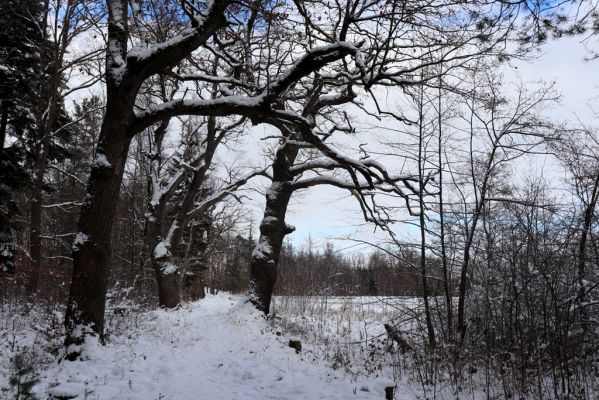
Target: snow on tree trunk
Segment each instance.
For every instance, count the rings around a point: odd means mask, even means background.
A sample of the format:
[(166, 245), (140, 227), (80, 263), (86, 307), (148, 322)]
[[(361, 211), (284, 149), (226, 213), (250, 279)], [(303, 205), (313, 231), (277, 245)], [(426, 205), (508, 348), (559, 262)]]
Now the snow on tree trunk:
[(274, 181), (267, 195), (267, 203), (264, 215), (260, 227), (260, 236), (258, 242), (253, 251), (250, 269), (250, 298), (253, 304), (261, 311), (268, 315), (270, 308), (271, 298), (277, 275), (277, 266), (284, 237), (289, 231), (285, 223), (285, 215), (292, 192), (285, 188), (285, 182)]
[(125, 112), (128, 99), (118, 92), (108, 97), (106, 116), (102, 125), (96, 157), (92, 167), (79, 221), (79, 232), (73, 245), (73, 272), (65, 321), (67, 335), (65, 341), (67, 349), (66, 359), (73, 360), (79, 358), (86, 334), (102, 336), (103, 330), (107, 279), (112, 238), (111, 233), (131, 136), (126, 135), (128, 117)]
[(156, 274), (158, 287), (159, 303), (160, 307), (165, 308), (173, 308), (178, 306), (181, 301), (180, 289), (181, 281), (179, 270), (176, 266), (172, 252), (172, 235), (169, 233), (166, 238), (158, 243), (155, 247), (152, 256), (152, 264)]
[(225, 11), (230, 1), (211, 2), (203, 14), (195, 19), (190, 27), (168, 41), (148, 48), (133, 50), (127, 55), (127, 47), (129, 36), (127, 16), (128, 11), (127, 2), (123, 0), (108, 0), (107, 4), (108, 12), (108, 45), (106, 53), (106, 108), (98, 143), (97, 156), (88, 181), (87, 192), (79, 219), (79, 232), (89, 238), (73, 249), (73, 272), (66, 315), (65, 315), (67, 359), (72, 360), (79, 358), (82, 351), (76, 346), (82, 346), (87, 334), (102, 335), (103, 331), (105, 303), (109, 265), (111, 235), (127, 154), (132, 137), (142, 130), (133, 128), (134, 108), (139, 90), (144, 81), (153, 75), (160, 73), (179, 62), (210, 38), (215, 31), (226, 24)]
[(293, 228), (285, 223), (286, 212), (293, 191), (291, 187), (292, 174), (290, 170), (298, 154), (298, 147), (288, 144), (283, 144), (278, 148), (273, 165), (273, 180), (266, 196), (266, 206), (263, 218), (260, 225), (260, 237), (252, 253), (252, 259), (250, 267), (250, 277), (249, 290), (250, 300), (258, 309), (266, 314), (269, 313), (272, 295), (277, 276), (277, 267), (284, 237), (293, 231)]

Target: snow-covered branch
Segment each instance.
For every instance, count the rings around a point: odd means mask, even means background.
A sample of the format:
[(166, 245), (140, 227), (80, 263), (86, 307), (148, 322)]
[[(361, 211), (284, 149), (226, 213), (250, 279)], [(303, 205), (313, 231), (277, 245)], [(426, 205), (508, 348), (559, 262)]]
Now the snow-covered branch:
[(299, 175), (305, 172), (320, 169), (329, 170), (333, 170), (338, 168), (342, 168), (341, 164), (335, 161), (328, 159), (318, 159), (314, 160), (310, 160), (294, 166), (290, 168), (291, 174), (295, 176)]
[(289, 187), (292, 190), (297, 190), (319, 185), (330, 185), (349, 190), (356, 190), (360, 191), (365, 190), (377, 190), (385, 192), (395, 192), (405, 197), (405, 195), (401, 189), (397, 186), (397, 183), (411, 181), (417, 182), (417, 177), (411, 176), (407, 176), (389, 177), (387, 180), (375, 182), (374, 184), (360, 180), (357, 185), (353, 180), (332, 176), (322, 175), (313, 177), (300, 179), (292, 182)]
[[(281, 74), (277, 80), (261, 90), (259, 95), (251, 96), (240, 96), (234, 95), (221, 97), (213, 99), (181, 99), (170, 101), (137, 113), (135, 119), (130, 128), (132, 133), (138, 132), (161, 120), (181, 115), (192, 115), (215, 116), (238, 115), (247, 117), (256, 123), (260, 123), (275, 115), (270, 107), (278, 98), (284, 92), (293, 84), (315, 72), (329, 63), (342, 59), (347, 55), (353, 55), (359, 60), (359, 50), (357, 46), (346, 42), (340, 42), (333, 45), (313, 49), (309, 51), (297, 62), (286, 71)], [(324, 96), (318, 99), (318, 107), (337, 104), (347, 101), (347, 97), (353, 98), (353, 93), (349, 89), (348, 92), (328, 97)]]
[(255, 118), (261, 114), (262, 103), (263, 97), (259, 96), (255, 97), (237, 96), (227, 96), (214, 99), (183, 99), (173, 100), (145, 110), (136, 113), (135, 120), (130, 128), (133, 133), (138, 132), (161, 120), (181, 115), (223, 116), (234, 115), (240, 115)]
[(51, 204), (42, 205), (42, 208), (59, 208), (67, 206), (80, 206), (84, 203), (80, 202), (79, 202), (70, 201), (66, 202)]
[(147, 47), (140, 47), (132, 49), (127, 55), (127, 71), (128, 75), (140, 81), (161, 72), (185, 58), (194, 50), (205, 43), (216, 31), (227, 24), (225, 13), (226, 8), (234, 1), (231, 0), (214, 0), (206, 2), (206, 9), (193, 18), (190, 26), (184, 29), (176, 36), (164, 42)]
[(262, 91), (262, 94), (266, 95), (269, 103), (273, 101), (293, 84), (297, 82), (301, 79), (317, 71), (328, 64), (342, 59), (348, 55), (353, 55), (359, 68), (363, 67), (359, 48), (354, 44), (347, 42), (338, 42), (327, 46), (319, 47), (309, 50), (305, 55), (286, 71), (280, 75), (276, 81)]

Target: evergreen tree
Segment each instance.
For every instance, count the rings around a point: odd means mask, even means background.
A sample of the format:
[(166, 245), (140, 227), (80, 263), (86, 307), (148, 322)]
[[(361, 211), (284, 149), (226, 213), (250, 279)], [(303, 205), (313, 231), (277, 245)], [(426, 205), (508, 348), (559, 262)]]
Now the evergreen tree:
[(39, 47), (35, 45), (44, 41), (36, 21), (42, 14), (42, 4), (37, 0), (5, 0), (0, 3), (0, 44), (0, 272), (14, 272), (15, 249), (11, 229), (15, 228), (15, 216), (19, 214), (19, 209), (12, 196), (13, 192), (29, 184), (31, 179), (26, 167), (30, 164), (32, 144), (35, 139), (36, 126), (33, 109), (36, 103), (35, 94), (42, 77)]
[(38, 24), (43, 12), (42, 3), (38, 0), (5, 0), (0, 3), (0, 14), (4, 16), (0, 20), (0, 108), (1, 112), (0, 143), (4, 146), (9, 136), (13, 136), (17, 145), (31, 144), (35, 129), (35, 122), (33, 109), (37, 102), (35, 95), (42, 79), (41, 57), (39, 44), (45, 42)]
[(33, 362), (24, 354), (17, 354), (12, 360), (13, 373), (9, 380), (9, 383), (14, 390), (13, 394), (15, 400), (36, 400), (37, 396), (32, 391), (34, 386), (40, 381), (38, 375), (35, 370)]

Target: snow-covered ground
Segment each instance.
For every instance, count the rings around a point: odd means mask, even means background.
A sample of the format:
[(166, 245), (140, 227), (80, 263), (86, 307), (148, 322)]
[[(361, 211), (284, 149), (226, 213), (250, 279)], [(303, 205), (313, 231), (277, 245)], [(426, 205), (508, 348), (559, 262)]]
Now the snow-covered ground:
[[(382, 369), (372, 370), (351, 366), (352, 360), (337, 359), (326, 352), (345, 354), (338, 350), (362, 335), (360, 328), (352, 330), (352, 322), (329, 321), (324, 323), (332, 333), (329, 337), (307, 334), (317, 320), (302, 319), (302, 313), (296, 313), (292, 307), (275, 302), (275, 318), (266, 320), (239, 296), (220, 294), (186, 305), (175, 311), (136, 312), (111, 319), (106, 346), (94, 349), (88, 361), (48, 363), (53, 348), (61, 341), (59, 336), (41, 339), (60, 317), (57, 313), (46, 317), (41, 325), (16, 327), (8, 322), (0, 327), (0, 336), (5, 336), (0, 344), (0, 387), (6, 387), (10, 373), (9, 356), (36, 347), (45, 354), (37, 355), (40, 381), (34, 388), (41, 400), (52, 394), (80, 399), (190, 400), (217, 399), (385, 399), (384, 388), (394, 383), (391, 376)], [(341, 348), (330, 342), (344, 323), (349, 331)], [(416, 398), (408, 386), (400, 383), (395, 398), (405, 400)], [(288, 346), (289, 339), (302, 339), (302, 352), (298, 354)], [(31, 324), (30, 317), (17, 319), (17, 324)], [(330, 309), (339, 311), (344, 303), (338, 302)], [(364, 315), (374, 316), (378, 309), (366, 310)], [(372, 328), (380, 330), (380, 323), (373, 324)], [(5, 396), (10, 392), (2, 391), (0, 396)]]
[(295, 333), (310, 343), (309, 353), (313, 353), (312, 357), (322, 361), (329, 367), (353, 379), (372, 378), (382, 378), (392, 381), (397, 385), (399, 393), (396, 398), (414, 398), (414, 394), (409, 394), (408, 387), (415, 387), (421, 398), (427, 397), (420, 389), (418, 379), (413, 379), (413, 369), (406, 366), (413, 364), (413, 354), (402, 354), (394, 343), (390, 342), (384, 326), (385, 323), (394, 327), (401, 336), (415, 344), (421, 342), (420, 338), (412, 336), (420, 329), (414, 329), (421, 318), (416, 318), (422, 308), (420, 299), (405, 297), (353, 296), (287, 296), (274, 298), (271, 313), (276, 325), (281, 327), (283, 331)]

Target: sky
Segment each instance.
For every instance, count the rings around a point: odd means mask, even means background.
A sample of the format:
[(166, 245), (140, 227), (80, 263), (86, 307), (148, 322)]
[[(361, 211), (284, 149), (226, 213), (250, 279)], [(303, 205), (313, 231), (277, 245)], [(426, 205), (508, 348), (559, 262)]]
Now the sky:
[[(550, 41), (543, 45), (530, 61), (514, 60), (502, 67), (505, 78), (514, 82), (555, 81), (555, 88), (562, 96), (559, 104), (547, 112), (547, 116), (555, 120), (573, 123), (578, 120), (590, 125), (597, 125), (590, 107), (595, 103), (595, 109), (599, 110), (599, 60), (586, 63), (585, 58), (590, 55), (586, 47), (599, 48), (598, 42), (586, 41), (581, 36)], [(287, 223), (295, 226), (296, 230), (285, 238), (297, 247), (307, 245), (309, 237), (315, 246), (322, 247), (330, 241), (338, 251), (352, 252), (369, 251), (369, 246), (346, 240), (353, 237), (359, 241), (381, 242), (388, 239), (388, 234), (375, 229), (373, 225), (365, 224), (359, 207), (355, 199), (348, 192), (332, 187), (320, 186), (294, 194), (288, 211)], [(268, 127), (262, 125), (251, 128), (252, 132), (240, 143), (233, 145), (233, 149), (222, 151), (217, 156), (228, 165), (234, 158), (238, 167), (265, 165), (264, 148), (265, 141), (261, 139), (269, 135)], [(253, 190), (244, 193), (247, 197), (243, 203), (245, 218), (250, 221), (256, 238), (265, 202), (263, 194), (268, 183), (266, 179), (256, 179), (252, 185)], [(555, 161), (546, 157), (536, 159), (533, 164), (526, 165), (527, 171), (535, 175), (541, 175), (552, 181), (551, 185), (559, 186), (563, 177), (554, 165)], [(412, 240), (418, 233), (417, 227), (406, 224), (397, 225), (396, 236)], [(103, 91), (97, 87), (77, 93), (78, 100), (96, 91)], [(395, 101), (391, 95), (383, 100), (389, 102)], [(249, 222), (243, 231), (248, 234)]]
[[(553, 108), (547, 111), (547, 116), (555, 121), (567, 121), (572, 124), (579, 120), (587, 124), (597, 126), (599, 122), (593, 120), (592, 105), (599, 110), (599, 60), (588, 62), (584, 59), (590, 55), (581, 36), (550, 41), (540, 48), (534, 59), (526, 61), (516, 60), (504, 65), (503, 74), (508, 81), (518, 81), (534, 83), (536, 81), (555, 82), (555, 88), (561, 95), (560, 102)], [(359, 241), (373, 242), (389, 240), (387, 234), (374, 229), (373, 225), (365, 224), (358, 204), (347, 192), (336, 188), (320, 186), (300, 193), (296, 193), (290, 205), (286, 222), (295, 226), (297, 230), (285, 238), (295, 246), (307, 245), (309, 236), (314, 245), (323, 248), (328, 241), (338, 250), (350, 253), (371, 250), (368, 245), (358, 245), (346, 238), (353, 238)], [(527, 175), (539, 175), (547, 179), (550, 187), (560, 187), (563, 176), (560, 176), (554, 160), (549, 157), (540, 157), (525, 166)], [(256, 234), (264, 205), (264, 197), (254, 192), (245, 203)], [(418, 234), (417, 227), (405, 224), (397, 226), (396, 233), (400, 238), (411, 239)], [(250, 159), (258, 160), (261, 150), (251, 149), (249, 145)], [(267, 135), (263, 127), (258, 127), (258, 135)], [(267, 181), (258, 182), (257, 187), (264, 187)]]

